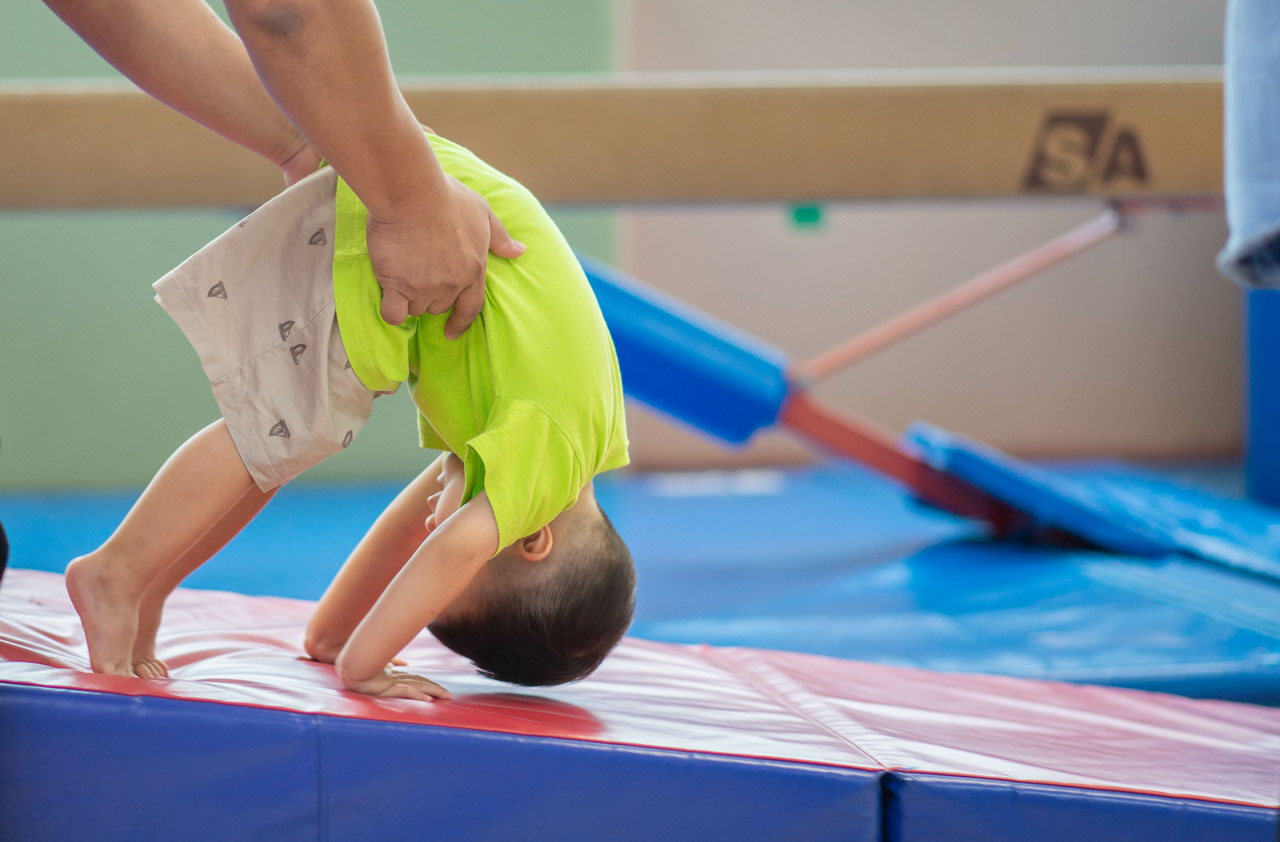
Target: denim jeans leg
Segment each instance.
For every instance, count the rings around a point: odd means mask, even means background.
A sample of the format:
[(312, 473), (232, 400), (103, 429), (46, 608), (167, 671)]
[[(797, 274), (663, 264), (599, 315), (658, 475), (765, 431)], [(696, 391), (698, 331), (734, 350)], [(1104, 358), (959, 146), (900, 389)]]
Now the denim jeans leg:
[(1225, 34), (1224, 150), (1225, 154), (1224, 182), (1230, 237), (1218, 260), (1218, 267), (1225, 276), (1249, 287), (1280, 287), (1280, 3), (1275, 0), (1231, 0), (1228, 6)]

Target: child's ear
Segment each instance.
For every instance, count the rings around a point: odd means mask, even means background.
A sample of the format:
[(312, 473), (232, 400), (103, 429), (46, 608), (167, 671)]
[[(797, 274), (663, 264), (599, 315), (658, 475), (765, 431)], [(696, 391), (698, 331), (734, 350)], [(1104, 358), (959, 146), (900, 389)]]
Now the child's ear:
[(543, 560), (551, 551), (554, 540), (549, 526), (544, 526), (538, 531), (520, 540), (516, 545), (517, 553), (525, 560), (534, 562)]

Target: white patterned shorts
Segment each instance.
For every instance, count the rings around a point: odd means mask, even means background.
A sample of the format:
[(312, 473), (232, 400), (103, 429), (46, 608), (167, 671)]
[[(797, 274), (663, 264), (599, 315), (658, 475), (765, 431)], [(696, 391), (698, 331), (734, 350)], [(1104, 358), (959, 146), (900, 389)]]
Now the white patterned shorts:
[(264, 491), (277, 487), (350, 444), (369, 418), (375, 395), (360, 382), (349, 362), (338, 330), (332, 280), (335, 174), (328, 167), (291, 186), (196, 253), (154, 284), (156, 299), (179, 326), (197, 352), (234, 443), (256, 484)]

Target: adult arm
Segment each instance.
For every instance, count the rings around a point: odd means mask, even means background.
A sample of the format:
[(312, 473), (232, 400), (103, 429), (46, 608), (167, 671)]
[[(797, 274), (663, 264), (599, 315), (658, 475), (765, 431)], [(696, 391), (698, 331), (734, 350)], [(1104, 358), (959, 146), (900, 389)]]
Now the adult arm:
[(46, 5), (112, 65), (153, 97), (236, 143), (255, 152), (281, 168), (290, 184), (316, 169), (320, 156), (271, 98), (258, 77), (241, 40), (202, 0), (112, 0), (46, 0)]
[(227, 10), (272, 98), (346, 181), (370, 212), (366, 238), (375, 273), (383, 289), (382, 314), (387, 323), (398, 324), (409, 314), (454, 312), (444, 328), (447, 336), (458, 337), (482, 309), (487, 253), (516, 258), (524, 247), (511, 239), (482, 197), (443, 173), (416, 119), (395, 83), (377, 13), (371, 0), (226, 0)]
[(115, 67), (159, 100), (281, 167), (289, 184), (315, 169), (323, 153), (370, 210), (367, 245), (383, 290), (383, 319), (397, 325), (409, 314), (453, 312), (445, 327), (447, 336), (458, 337), (482, 309), (487, 252), (516, 258), (525, 247), (509, 237), (482, 197), (442, 173), (432, 151), (394, 83), (376, 12), (370, 0), (230, 0), (226, 4), (240, 37), (226, 27), (201, 0), (46, 0), (47, 5)]

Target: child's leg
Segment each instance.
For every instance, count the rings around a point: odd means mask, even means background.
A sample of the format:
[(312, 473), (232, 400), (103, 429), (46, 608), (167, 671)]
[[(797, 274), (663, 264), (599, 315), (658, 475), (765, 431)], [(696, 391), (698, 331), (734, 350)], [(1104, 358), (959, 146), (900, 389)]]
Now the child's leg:
[(221, 418), (188, 440), (166, 462), (113, 535), (99, 549), (70, 563), (66, 576), (67, 591), (84, 627), (92, 666), (95, 672), (133, 676), (131, 661), (142, 595), (167, 567), (180, 558), (255, 486)]
[(264, 493), (255, 486), (248, 491), (225, 516), (198, 540), (183, 556), (163, 570), (142, 595), (138, 615), (138, 626), (131, 659), (133, 670), (141, 678), (163, 678), (168, 676), (167, 666), (155, 657), (155, 642), (163, 611), (164, 602), (188, 575), (219, 551), (251, 521), (274, 495), (278, 488)]

